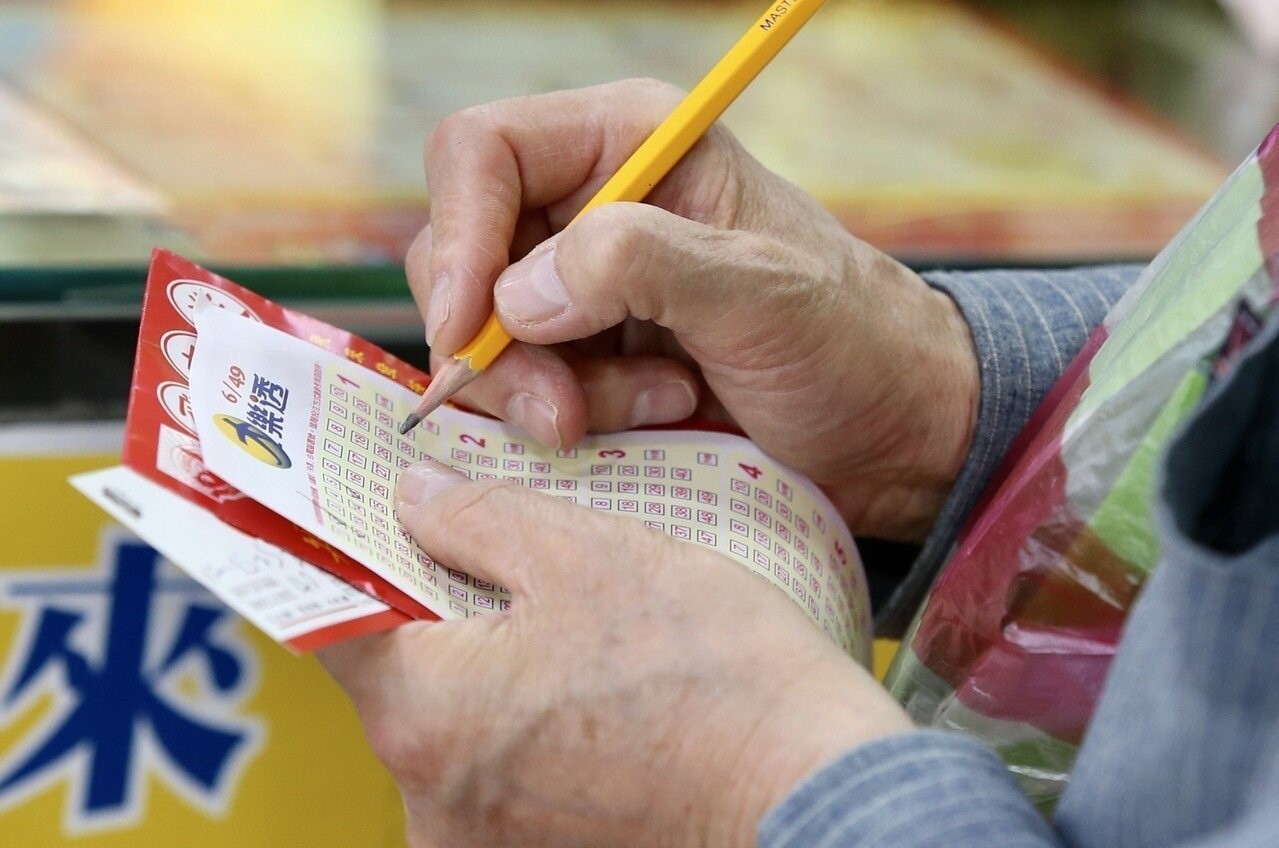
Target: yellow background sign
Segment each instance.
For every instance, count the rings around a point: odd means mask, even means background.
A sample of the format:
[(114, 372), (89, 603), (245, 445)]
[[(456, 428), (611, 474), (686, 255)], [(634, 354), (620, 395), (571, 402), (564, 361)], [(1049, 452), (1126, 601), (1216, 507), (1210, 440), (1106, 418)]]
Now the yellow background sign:
[(176, 570), (159, 561), (65, 482), (69, 475), (117, 463), (122, 428), (116, 424), (57, 428), (0, 428), (0, 644), (0, 829), (9, 844), (120, 846), (403, 846), (399, 793), (369, 752), (351, 707), (312, 657), (293, 657), (233, 615)]

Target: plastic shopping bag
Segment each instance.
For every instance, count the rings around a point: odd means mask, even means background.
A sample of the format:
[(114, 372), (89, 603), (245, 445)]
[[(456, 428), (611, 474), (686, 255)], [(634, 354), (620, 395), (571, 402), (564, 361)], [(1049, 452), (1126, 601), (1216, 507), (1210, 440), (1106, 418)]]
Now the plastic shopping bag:
[(1279, 129), (1245, 162), (1118, 303), (1034, 415), (984, 495), (909, 632), (886, 682), (918, 723), (971, 733), (995, 745), (1035, 801), (1048, 808), (1059, 797), (1114, 655), (1126, 614), (1159, 555), (1151, 511), (1157, 461), (1178, 424), (1190, 415), (1212, 379), (1258, 330), (1279, 296), (1279, 134)]

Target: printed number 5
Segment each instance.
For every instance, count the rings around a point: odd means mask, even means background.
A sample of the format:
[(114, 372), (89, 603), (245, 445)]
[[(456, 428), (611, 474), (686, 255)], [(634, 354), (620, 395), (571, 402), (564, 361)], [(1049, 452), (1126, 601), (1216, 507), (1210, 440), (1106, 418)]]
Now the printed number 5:
[(486, 438), (477, 438), (468, 434), (464, 434), (460, 436), (460, 441), (465, 444), (471, 444), (482, 448), (486, 447)]

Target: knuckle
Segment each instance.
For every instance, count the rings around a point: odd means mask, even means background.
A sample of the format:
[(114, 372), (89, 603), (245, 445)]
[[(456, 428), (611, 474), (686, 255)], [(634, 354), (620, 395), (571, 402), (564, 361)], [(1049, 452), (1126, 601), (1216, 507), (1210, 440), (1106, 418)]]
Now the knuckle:
[(428, 184), (433, 173), (458, 156), (481, 157), (476, 163), (478, 167), (504, 169), (501, 154), (505, 151), (504, 130), (505, 105), (502, 101), (471, 106), (444, 117), (428, 135), (425, 144), (425, 159), (428, 170)]
[(518, 498), (518, 486), (510, 481), (491, 479), (481, 479), (455, 489), (451, 496), (449, 511), (451, 515), (450, 523), (456, 528), (488, 534), (493, 530), (495, 518), (514, 506), (513, 500)]
[(649, 208), (634, 204), (613, 204), (599, 208), (580, 224), (590, 224), (579, 233), (584, 265), (591, 280), (603, 286), (605, 291), (615, 293), (620, 289), (625, 300), (619, 313), (608, 317), (619, 321), (627, 313), (641, 320), (652, 319), (655, 308), (649, 277), (658, 241)]
[(479, 120), (479, 114), (475, 106), (451, 114), (442, 119), (428, 135), (425, 147), (428, 161), (437, 158), (451, 148), (459, 139), (463, 139), (477, 131)]
[[(448, 534), (455, 549), (475, 552), (491, 550), (494, 534), (506, 534), (515, 543), (531, 550), (537, 540), (524, 537), (530, 527), (541, 525), (539, 520), (530, 521), (528, 517), (539, 509), (540, 501), (530, 493), (511, 481), (492, 479), (482, 479), (461, 487), (449, 494), (451, 499), (446, 506)], [(529, 588), (521, 560), (503, 563), (506, 587), (519, 592), (526, 592)]]
[(604, 267), (625, 271), (634, 265), (644, 251), (646, 239), (629, 209), (613, 206), (600, 209), (594, 220), (589, 240), (596, 262)]

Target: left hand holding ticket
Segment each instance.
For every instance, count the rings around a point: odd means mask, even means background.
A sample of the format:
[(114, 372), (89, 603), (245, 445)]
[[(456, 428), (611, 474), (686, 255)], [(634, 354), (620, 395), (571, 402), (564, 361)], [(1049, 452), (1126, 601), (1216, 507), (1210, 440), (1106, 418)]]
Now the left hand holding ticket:
[(442, 466), (425, 462), (403, 473), (396, 494), (398, 516), (417, 541), (442, 562), (511, 589), (514, 599), (509, 613), (443, 623), (419, 623), (323, 649), (321, 661), (352, 697), (376, 752), (392, 772), (405, 798), (410, 845), (656, 845), (692, 841), (709, 846), (750, 843), (760, 817), (806, 775), (853, 746), (913, 728), (906, 716), (868, 674), (829, 640), (782, 594), (722, 555), (661, 535), (636, 522), (590, 510), (494, 479), (474, 482)]

